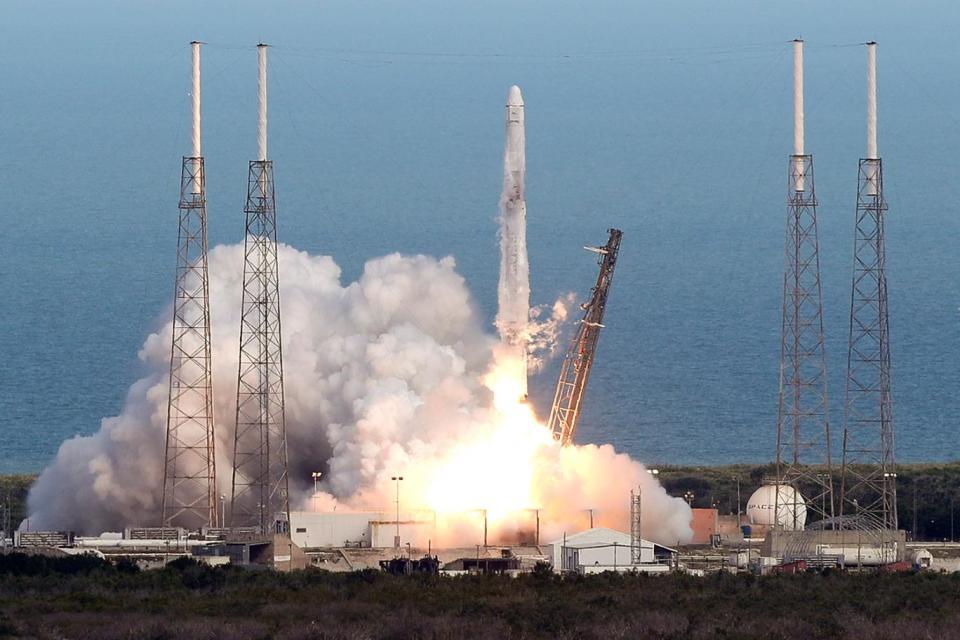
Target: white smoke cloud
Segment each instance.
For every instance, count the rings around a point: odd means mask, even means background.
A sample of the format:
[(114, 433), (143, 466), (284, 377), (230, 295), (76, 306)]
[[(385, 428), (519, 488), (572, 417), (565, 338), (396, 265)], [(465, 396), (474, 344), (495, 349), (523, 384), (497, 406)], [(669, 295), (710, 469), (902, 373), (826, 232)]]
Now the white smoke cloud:
[(539, 373), (547, 362), (557, 355), (560, 344), (559, 340), (561, 329), (567, 321), (571, 310), (574, 306), (577, 296), (571, 292), (559, 298), (551, 305), (539, 305), (530, 309), (526, 331), (527, 347), (527, 365), (529, 373)]
[[(405, 495), (435, 508), (453, 496), (461, 509), (483, 507), (488, 500), (512, 508), (541, 507), (545, 533), (583, 529), (583, 509), (597, 509), (598, 523), (625, 529), (628, 491), (643, 483), (645, 535), (669, 544), (688, 539), (690, 512), (683, 500), (667, 496), (640, 464), (606, 446), (559, 447), (539, 424), (503, 420), (483, 379), (490, 372), (496, 339), (487, 333), (452, 258), (391, 255), (369, 261), (357, 282), (341, 285), (339, 267), (328, 257), (315, 257), (283, 245), (279, 249), (284, 350), (285, 396), (293, 509), (306, 505), (312, 493), (311, 471), (323, 470), (324, 503), (383, 509), (392, 502), (391, 475), (406, 474)], [(98, 432), (66, 441), (29, 494), (30, 527), (96, 533), (132, 525), (154, 525), (159, 521), (171, 327), (169, 321), (146, 339), (139, 355), (150, 373), (130, 387), (120, 415), (104, 419)], [(240, 245), (216, 247), (209, 255), (216, 429), (218, 491), (229, 496), (234, 414), (243, 251)], [(493, 475), (503, 475), (512, 485), (498, 484)], [(511, 473), (496, 474), (497, 465), (509, 466)], [(468, 474), (472, 464), (487, 476)]]

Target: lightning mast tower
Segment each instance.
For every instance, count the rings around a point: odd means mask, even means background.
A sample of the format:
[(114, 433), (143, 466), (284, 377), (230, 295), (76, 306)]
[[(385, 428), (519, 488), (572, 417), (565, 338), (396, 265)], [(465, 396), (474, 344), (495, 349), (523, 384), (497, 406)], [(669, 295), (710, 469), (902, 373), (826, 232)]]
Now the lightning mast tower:
[[(794, 519), (810, 510), (821, 519), (832, 518), (833, 510), (826, 362), (825, 358), (818, 236), (812, 155), (804, 153), (803, 40), (794, 40), (794, 152), (789, 159), (788, 204), (785, 245), (785, 265), (783, 291), (780, 376), (777, 428), (777, 478), (779, 483), (806, 489), (814, 487), (813, 495), (806, 496), (805, 509), (799, 504), (788, 505), (781, 500), (801, 500), (799, 492), (776, 491), (775, 513), (793, 514)], [(782, 523), (794, 530), (803, 528), (804, 522)]]
[(231, 526), (255, 527), (262, 533), (289, 533), (288, 465), (285, 420), (275, 199), (272, 161), (267, 159), (267, 86), (266, 63), (267, 45), (260, 43), (258, 48), (258, 159), (249, 163), (247, 199), (245, 208), (246, 226), (235, 440), (231, 509)]
[(573, 442), (580, 415), (583, 398), (592, 368), (605, 310), (623, 231), (610, 228), (608, 243), (603, 247), (585, 247), (599, 255), (600, 271), (589, 302), (582, 305), (585, 313), (563, 361), (548, 424), (554, 438), (564, 446)]
[(636, 490), (631, 490), (630, 495), (631, 548), (631, 564), (640, 564), (642, 561), (642, 486), (637, 486)]
[(889, 337), (885, 256), (884, 218), (887, 207), (883, 194), (882, 162), (877, 152), (876, 42), (867, 42), (867, 153), (859, 162), (858, 189), (855, 225), (854, 264), (852, 287), (845, 410), (840, 514), (854, 515), (861, 523), (874, 528), (896, 530), (898, 526), (896, 502), (893, 407), (891, 393)]
[(192, 46), (192, 156), (183, 157), (179, 209), (179, 228), (170, 373), (162, 506), (162, 525), (195, 528), (218, 525), (215, 459), (215, 447), (211, 368), (210, 306), (209, 300), (204, 159), (201, 148), (200, 42), (193, 41)]

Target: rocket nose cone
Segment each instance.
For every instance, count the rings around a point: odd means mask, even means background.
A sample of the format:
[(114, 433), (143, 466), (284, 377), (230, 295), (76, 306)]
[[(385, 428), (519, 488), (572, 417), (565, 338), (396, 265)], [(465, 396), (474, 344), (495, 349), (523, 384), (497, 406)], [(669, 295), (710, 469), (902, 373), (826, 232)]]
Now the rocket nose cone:
[(522, 95), (521, 91), (519, 87), (515, 85), (510, 87), (508, 94), (507, 106), (523, 106), (524, 104)]

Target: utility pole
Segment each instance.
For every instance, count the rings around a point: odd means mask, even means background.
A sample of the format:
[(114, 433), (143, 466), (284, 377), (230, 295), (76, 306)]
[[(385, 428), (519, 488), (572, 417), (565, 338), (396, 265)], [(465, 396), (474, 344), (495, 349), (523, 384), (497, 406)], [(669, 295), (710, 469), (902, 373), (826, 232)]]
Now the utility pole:
[(396, 483), (396, 530), (394, 543), (394, 547), (399, 550), (400, 544), (401, 539), (400, 532), (400, 483), (404, 478), (401, 476), (392, 476), (390, 479)]
[(741, 494), (740, 477), (736, 475), (737, 499), (737, 512), (736, 510), (737, 518), (737, 523), (738, 527), (740, 526), (741, 506)]
[(916, 541), (918, 534), (917, 528), (918, 518), (917, 516), (918, 512), (918, 488), (916, 482), (916, 477), (914, 477), (913, 482), (913, 537)]
[(6, 556), (8, 549), (7, 540), (8, 536), (12, 537), (11, 524), (12, 520), (10, 491), (8, 490), (5, 496), (5, 501), (3, 505), (3, 515), (2, 526), (3, 530), (1, 543), (2, 545), (2, 553)]
[(482, 509), (483, 515), (483, 545), (485, 549), (488, 547), (488, 509)]
[(322, 472), (316, 471), (311, 473), (314, 483), (314, 492), (312, 498), (313, 510), (316, 511), (317, 509), (316, 500), (318, 492), (318, 482), (322, 475)]

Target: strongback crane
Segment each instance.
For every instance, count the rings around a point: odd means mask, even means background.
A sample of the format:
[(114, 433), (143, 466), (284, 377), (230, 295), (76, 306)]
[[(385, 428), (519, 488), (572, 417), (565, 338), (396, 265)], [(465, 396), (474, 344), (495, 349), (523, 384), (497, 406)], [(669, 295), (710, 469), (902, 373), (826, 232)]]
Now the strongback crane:
[(585, 313), (563, 361), (548, 424), (555, 439), (565, 446), (573, 441), (580, 414), (582, 402), (592, 366), (601, 328), (609, 291), (620, 245), (622, 230), (608, 229), (609, 239), (604, 247), (584, 247), (589, 250), (597, 253), (600, 270), (590, 301), (581, 305)]

